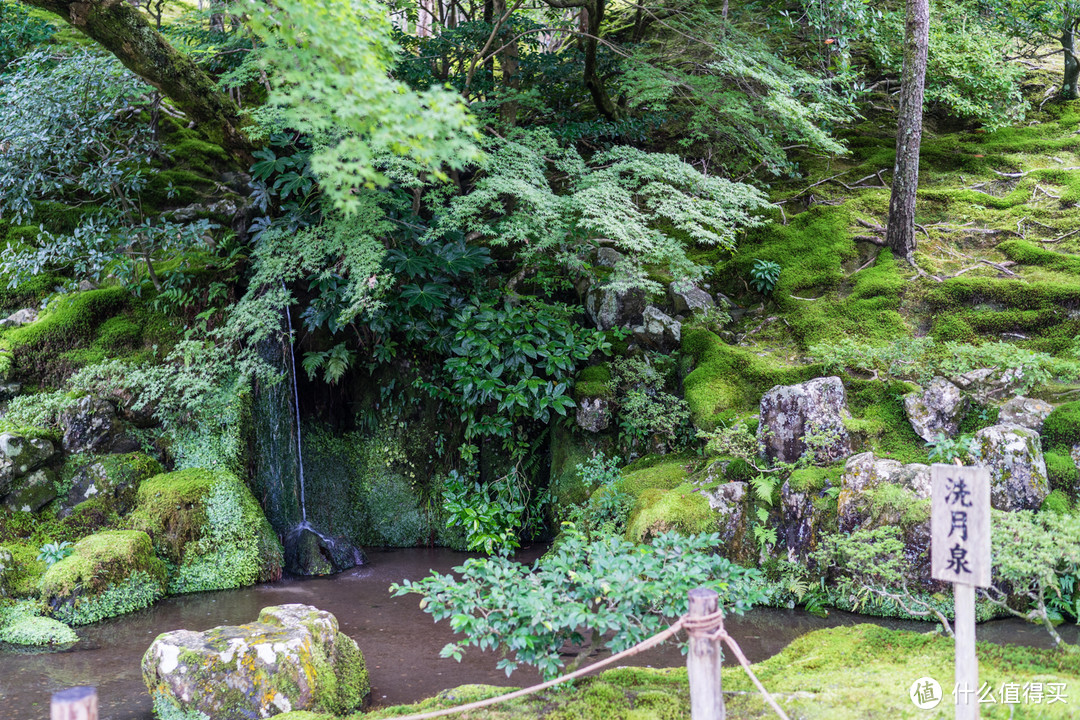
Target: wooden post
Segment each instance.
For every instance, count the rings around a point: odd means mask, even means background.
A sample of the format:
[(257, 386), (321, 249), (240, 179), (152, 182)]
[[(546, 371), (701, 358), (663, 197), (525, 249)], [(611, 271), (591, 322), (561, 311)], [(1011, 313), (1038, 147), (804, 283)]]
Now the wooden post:
[(932, 495), (931, 512), (931, 575), (934, 579), (954, 583), (955, 686), (956, 720), (976, 720), (979, 716), (979, 692), (975, 618), (975, 587), (988, 587), (991, 581), (990, 490), (989, 471), (983, 468), (935, 464), (931, 470)]
[(51, 699), (51, 720), (98, 720), (98, 704), (97, 691), (95, 687), (76, 687), (54, 693)]
[[(691, 631), (687, 661), (691, 706), (691, 720), (725, 720), (725, 711), (721, 681), (722, 652), (720, 638), (712, 639), (701, 636), (705, 633)], [(688, 594), (689, 605), (688, 618), (701, 618), (715, 613), (718, 608), (718, 595), (716, 591), (698, 587), (690, 590)]]

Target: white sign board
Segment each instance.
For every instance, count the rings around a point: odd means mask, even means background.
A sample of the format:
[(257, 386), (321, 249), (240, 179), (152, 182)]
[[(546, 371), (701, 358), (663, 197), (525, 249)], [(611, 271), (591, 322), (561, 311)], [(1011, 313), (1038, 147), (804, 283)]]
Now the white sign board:
[(933, 579), (977, 587), (989, 587), (991, 580), (990, 496), (989, 471), (985, 468), (937, 464), (932, 466), (931, 545), (931, 575)]

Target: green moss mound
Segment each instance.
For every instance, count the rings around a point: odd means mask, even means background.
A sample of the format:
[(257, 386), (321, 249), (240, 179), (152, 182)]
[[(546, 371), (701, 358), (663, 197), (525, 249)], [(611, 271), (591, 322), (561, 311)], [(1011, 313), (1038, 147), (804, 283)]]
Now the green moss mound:
[(607, 364), (600, 364), (586, 367), (581, 370), (575, 379), (573, 393), (576, 400), (599, 397), (610, 400), (613, 396), (613, 387), (611, 366)]
[(148, 606), (164, 595), (167, 571), (165, 565), (154, 553), (150, 539), (145, 533), (137, 531), (105, 531), (87, 537), (76, 543), (70, 556), (53, 564), (45, 573), (39, 584), (42, 596), (47, 599), (54, 615), (65, 622), (80, 625), (123, 614)]
[(1052, 490), (1060, 490), (1067, 493), (1076, 493), (1080, 488), (1080, 471), (1070, 455), (1056, 450), (1048, 451), (1044, 455), (1049, 483)]
[(78, 641), (78, 636), (69, 626), (57, 620), (41, 616), (37, 604), (29, 603), (5, 603), (0, 599), (0, 641), (12, 644), (32, 646), (67, 645)]
[[(18, 542), (8, 542), (0, 545), (0, 564), (4, 564), (4, 569), (0, 577), (0, 597), (5, 593), (18, 598), (26, 598), (37, 595), (38, 582), (47, 568), (45, 562), (37, 559), (39, 552), (38, 547), (28, 543)], [(2, 562), (2, 558), (5, 554), (10, 556), (10, 562)]]
[(653, 455), (642, 458), (630, 464), (623, 469), (621, 478), (617, 483), (618, 490), (636, 498), (645, 491), (651, 489), (668, 490), (685, 483), (694, 461), (688, 456)]
[(692, 483), (686, 483), (670, 490), (651, 488), (641, 492), (628, 520), (626, 534), (627, 539), (638, 542), (642, 542), (665, 532), (674, 531), (686, 535), (706, 533), (716, 530), (716, 519), (706, 498), (698, 492), (700, 488)]
[(280, 543), (251, 492), (234, 474), (225, 470), (188, 469), (156, 476), (142, 483), (138, 489), (136, 510), (127, 519), (128, 527), (145, 532), (152, 538), (155, 550), (170, 564), (169, 592), (176, 593), (235, 588), (278, 578), (281, 573), (283, 553)]
[(682, 335), (682, 350), (694, 360), (694, 369), (684, 380), (685, 396), (690, 408), (694, 424), (701, 429), (710, 430), (733, 419), (741, 412), (756, 411), (762, 395), (774, 386), (796, 384), (822, 375), (821, 365), (787, 366), (772, 359), (760, 356), (746, 348), (728, 345), (713, 333), (702, 329), (692, 329)]
[(1064, 454), (1068, 454), (1073, 446), (1080, 443), (1080, 401), (1074, 401), (1056, 407), (1047, 418), (1043, 426), (1042, 435), (1044, 448)]

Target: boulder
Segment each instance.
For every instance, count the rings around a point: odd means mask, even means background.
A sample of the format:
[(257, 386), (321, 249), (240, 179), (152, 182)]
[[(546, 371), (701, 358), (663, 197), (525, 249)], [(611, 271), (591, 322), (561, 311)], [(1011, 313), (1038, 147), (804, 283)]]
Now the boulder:
[(1033, 430), (1013, 425), (998, 424), (978, 431), (974, 438), (976, 464), (989, 468), (991, 476), (991, 503), (994, 508), (1005, 511), (1038, 509), (1050, 491), (1049, 482), (1039, 434)]
[(969, 400), (956, 385), (941, 377), (934, 377), (924, 389), (905, 395), (903, 399), (906, 412), (910, 423), (915, 432), (927, 442), (934, 442), (939, 434), (950, 438), (958, 433), (960, 422), (969, 405)]
[[(922, 464), (903, 464), (895, 460), (876, 457), (871, 451), (851, 456), (845, 464), (837, 506), (838, 525), (840, 532), (851, 532), (873, 520), (874, 510), (873, 490), (885, 485), (893, 486), (907, 491), (913, 500), (928, 500), (931, 494), (930, 467)], [(889, 524), (893, 524), (899, 518), (889, 518)], [(877, 522), (870, 525), (875, 527), (883, 523)]]
[(40, 437), (29, 437), (20, 433), (6, 432), (0, 434), (0, 496), (7, 494), (12, 488), (15, 480), (26, 476), (53, 460), (56, 455), (56, 448), (50, 440)]
[(717, 531), (720, 536), (720, 552), (729, 559), (735, 562), (750, 562), (757, 559), (757, 547), (750, 528), (747, 492), (747, 482), (738, 481), (721, 484), (713, 489), (704, 492), (705, 499), (717, 516)]
[(63, 500), (58, 514), (61, 518), (69, 516), (76, 506), (92, 498), (103, 498), (120, 514), (126, 514), (134, 507), (137, 490), (142, 481), (162, 473), (163, 469), (158, 461), (140, 452), (101, 456), (86, 464), (79, 466), (71, 476), (69, 493)]
[(1020, 396), (1016, 396), (1005, 403), (1000, 410), (998, 420), (999, 424), (1010, 424), (1030, 429), (1036, 432), (1041, 432), (1046, 419), (1053, 410), (1053, 406), (1042, 400)]
[(970, 394), (980, 403), (987, 404), (995, 400), (999, 400), (1011, 394), (1023, 384), (1023, 372), (1016, 368), (1009, 368), (1004, 370), (993, 368), (980, 368), (949, 378), (952, 382), (962, 390)]
[(366, 563), (366, 558), (361, 550), (344, 538), (324, 535), (305, 522), (300, 525), (286, 536), (284, 544), (285, 569), (294, 575), (313, 576), (331, 575)]
[(343, 715), (357, 708), (370, 688), (363, 656), (355, 641), (340, 632), (335, 616), (308, 605), (290, 604), (263, 608), (255, 622), (239, 626), (216, 627), (205, 632), (179, 630), (159, 635), (142, 658), (143, 677), (160, 717), (200, 717), (218, 720), (251, 720), (299, 710)]
[(668, 351), (678, 347), (681, 341), (681, 323), (667, 315), (655, 306), (649, 305), (644, 310), (642, 316), (642, 324), (634, 329), (634, 337), (641, 345), (662, 351)]
[(58, 496), (55, 472), (49, 468), (40, 468), (28, 474), (13, 479), (3, 500), (4, 507), (16, 512), (36, 512)]
[(0, 402), (5, 402), (21, 394), (22, 390), (22, 384), (18, 382), (0, 382)]
[(668, 287), (668, 298), (676, 314), (684, 314), (689, 315), (707, 312), (711, 308), (715, 307), (715, 302), (709, 293), (688, 282), (676, 282), (671, 283)]
[(128, 527), (146, 532), (152, 539), (156, 553), (170, 564), (169, 592), (176, 593), (235, 588), (280, 578), (284, 554), (281, 545), (249, 488), (233, 474), (225, 470), (187, 469), (150, 478), (139, 484), (135, 509), (127, 518)]
[(578, 427), (593, 433), (601, 432), (609, 427), (611, 416), (611, 404), (609, 400), (599, 397), (586, 397), (579, 400), (576, 415), (576, 423)]
[(647, 301), (645, 291), (639, 288), (619, 291), (601, 286), (592, 286), (586, 291), (584, 303), (586, 312), (596, 327), (604, 331), (619, 327), (632, 327), (641, 323)]
[(600, 247), (596, 252), (596, 266), (612, 269), (621, 261), (624, 259), (624, 256), (615, 249), (608, 247)]
[(760, 420), (758, 435), (768, 457), (785, 462), (795, 462), (811, 447), (803, 440), (809, 435), (814, 435), (813, 448), (816, 464), (828, 464), (847, 457), (851, 451), (851, 439), (843, 420), (849, 418), (844, 387), (840, 379), (834, 376), (814, 379), (804, 383), (788, 386), (777, 386), (765, 393), (760, 402)]
[(22, 326), (36, 321), (38, 313), (35, 308), (23, 308), (0, 320), (0, 328), (8, 328)]
[(105, 531), (85, 537), (76, 544), (71, 555), (50, 565), (39, 583), (42, 598), (49, 604), (52, 614), (67, 623), (78, 625), (90, 623), (148, 606), (164, 595), (167, 571), (165, 565), (155, 554), (150, 539), (145, 533), (136, 531)]
[(126, 433), (124, 425), (117, 415), (116, 408), (112, 402), (95, 396), (87, 396), (79, 399), (75, 406), (67, 409), (61, 414), (60, 421), (65, 430), (63, 438), (63, 443), (66, 450), (71, 453), (86, 452), (101, 454), (132, 452), (139, 449), (139, 444)]

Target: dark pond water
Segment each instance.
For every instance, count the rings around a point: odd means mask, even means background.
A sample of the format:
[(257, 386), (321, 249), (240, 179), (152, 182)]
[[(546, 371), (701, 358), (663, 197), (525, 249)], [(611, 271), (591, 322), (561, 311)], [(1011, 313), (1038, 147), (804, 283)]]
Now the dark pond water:
[[(370, 701), (376, 705), (407, 703), (435, 694), (442, 689), (468, 683), (521, 686), (538, 681), (538, 675), (520, 669), (509, 679), (495, 668), (497, 655), (469, 650), (461, 663), (437, 657), (440, 649), (453, 638), (446, 622), (436, 624), (418, 606), (418, 596), (390, 597), (388, 586), (405, 578), (420, 579), (433, 569), (445, 573), (468, 556), (444, 549), (369, 551), (370, 564), (331, 578), (292, 579), (241, 590), (194, 594), (168, 599), (144, 611), (79, 629), (81, 641), (67, 652), (22, 651), (0, 644), (0, 720), (42, 720), (48, 717), (49, 697), (55, 690), (88, 684), (99, 687), (100, 720), (150, 720), (152, 710), (140, 673), (140, 659), (157, 634), (180, 628), (199, 631), (220, 625), (234, 625), (254, 620), (263, 606), (295, 602), (311, 604), (335, 614), (343, 632), (357, 640), (367, 659), (373, 689)], [(794, 638), (819, 628), (868, 622), (866, 618), (836, 611), (822, 619), (804, 612), (761, 609), (726, 624), (753, 663), (778, 653)], [(979, 626), (980, 640), (1048, 647), (1047, 634), (1036, 626), (1013, 621), (999, 621)], [(663, 667), (680, 665), (685, 661), (673, 644), (635, 657), (635, 664)], [(929, 624), (893, 621), (887, 626), (927, 631)], [(531, 562), (544, 548), (527, 549), (520, 559)]]

